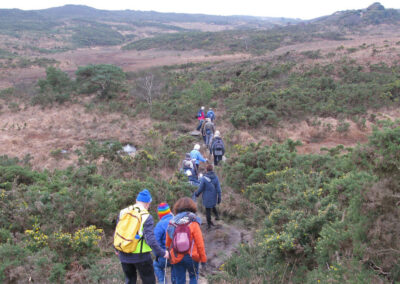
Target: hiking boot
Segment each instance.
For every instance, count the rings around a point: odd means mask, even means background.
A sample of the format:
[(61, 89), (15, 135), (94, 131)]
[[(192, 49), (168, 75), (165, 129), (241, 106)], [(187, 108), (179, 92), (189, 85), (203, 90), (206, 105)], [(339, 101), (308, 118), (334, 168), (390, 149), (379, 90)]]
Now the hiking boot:
[(219, 221), (220, 219), (219, 215), (218, 217), (217, 215), (215, 218), (216, 221)]

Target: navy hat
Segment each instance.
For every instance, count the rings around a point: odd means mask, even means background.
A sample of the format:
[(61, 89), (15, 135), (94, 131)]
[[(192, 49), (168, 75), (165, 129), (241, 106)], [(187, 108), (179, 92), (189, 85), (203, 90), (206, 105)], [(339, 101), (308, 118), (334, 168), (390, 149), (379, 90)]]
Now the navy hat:
[(137, 197), (136, 201), (147, 203), (149, 203), (153, 200), (152, 199), (150, 192), (149, 193), (148, 189), (145, 189), (141, 191)]

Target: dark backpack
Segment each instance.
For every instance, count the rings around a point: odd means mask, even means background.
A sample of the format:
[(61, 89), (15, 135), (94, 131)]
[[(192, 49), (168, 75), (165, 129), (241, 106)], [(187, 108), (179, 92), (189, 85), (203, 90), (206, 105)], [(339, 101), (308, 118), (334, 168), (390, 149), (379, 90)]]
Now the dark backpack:
[(191, 240), (191, 234), (189, 226), (190, 223), (187, 223), (183, 224), (179, 224), (175, 225), (174, 224), (175, 228), (172, 240), (172, 248), (175, 254), (176, 257), (178, 253), (186, 254), (190, 252), (191, 255), (191, 250), (193, 246), (193, 240)]
[(223, 143), (221, 139), (217, 139), (215, 142), (213, 149), (214, 155), (218, 156), (223, 155), (224, 147)]

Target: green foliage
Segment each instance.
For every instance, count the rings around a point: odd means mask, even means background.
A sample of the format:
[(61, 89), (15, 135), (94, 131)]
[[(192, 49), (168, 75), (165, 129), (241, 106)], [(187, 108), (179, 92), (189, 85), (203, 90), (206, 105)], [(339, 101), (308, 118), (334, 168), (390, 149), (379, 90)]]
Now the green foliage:
[[(263, 210), (265, 218), (253, 246), (245, 245), (221, 267), (223, 271), (218, 277), (225, 280), (234, 279), (244, 281), (252, 279), (262, 279), (273, 282), (313, 283), (348, 282), (361, 283), (382, 281), (381, 277), (375, 270), (383, 271), (389, 281), (398, 281), (398, 242), (383, 241), (383, 235), (387, 236), (400, 227), (395, 217), (399, 209), (392, 197), (398, 194), (400, 175), (397, 156), (400, 132), (395, 123), (380, 130), (375, 130), (366, 146), (361, 146), (345, 154), (341, 153), (343, 146), (329, 151), (329, 155), (298, 155), (292, 140), (280, 145), (264, 146), (254, 144), (244, 147), (235, 145), (235, 150), (224, 169), (229, 185), (235, 188), (252, 203)], [(385, 225), (389, 229), (382, 229), (382, 220), (386, 220)], [(387, 251), (383, 248), (394, 246), (394, 250)], [(388, 253), (382, 256), (382, 250)]]
[(84, 23), (74, 28), (74, 32), (72, 36), (72, 42), (79, 46), (105, 46), (116, 45), (121, 44), (124, 40), (124, 36), (117, 31), (113, 29), (110, 26), (92, 22), (94, 23), (83, 24)]
[(39, 86), (41, 94), (42, 93), (46, 93), (44, 92), (52, 91), (56, 93), (70, 92), (72, 90), (73, 84), (70, 78), (67, 73), (66, 73), (61, 70), (54, 67), (48, 67), (46, 70), (46, 78), (44, 79), (39, 80), (37, 84)]
[[(165, 87), (161, 96), (153, 101), (152, 117), (161, 120), (167, 115), (171, 120), (190, 120), (199, 105), (215, 103), (223, 103), (226, 110), (226, 117), (236, 128), (257, 127), (264, 125), (277, 126), (282, 119), (303, 119), (309, 115), (338, 117), (355, 116), (362, 116), (370, 109), (376, 109), (386, 106), (398, 104), (400, 70), (399, 65), (389, 66), (383, 63), (372, 65), (367, 68), (348, 60), (343, 60), (330, 64), (318, 64), (305, 66), (293, 63), (275, 64), (270, 63), (266, 64), (248, 63), (229, 68), (224, 65), (211, 67), (206, 65), (194, 66), (177, 66), (178, 70), (169, 69), (165, 71)], [(345, 132), (349, 125), (343, 121), (337, 130)], [(205, 89), (209, 95), (204, 96)]]
[(77, 86), (82, 93), (88, 93), (86, 94), (96, 93), (100, 99), (109, 99), (125, 90), (124, 86), (126, 75), (121, 68), (114, 65), (104, 64), (100, 64), (96, 65), (90, 65), (79, 67), (76, 73), (76, 80)]
[(311, 50), (307, 51), (301, 52), (301, 54), (310, 59), (317, 59), (321, 58), (321, 51), (319, 50)]
[(193, 106), (199, 106), (207, 104), (211, 101), (214, 96), (215, 91), (213, 86), (209, 82), (202, 80), (200, 80), (195, 82), (189, 87), (181, 91), (177, 91), (170, 97), (165, 97), (160, 99), (153, 102), (153, 110), (151, 114), (153, 118), (163, 120), (167, 117), (174, 120), (185, 121), (190, 121), (194, 114), (197, 110)]
[(0, 59), (5, 59), (14, 58), (15, 56), (16, 55), (6, 50), (2, 49), (0, 49)]

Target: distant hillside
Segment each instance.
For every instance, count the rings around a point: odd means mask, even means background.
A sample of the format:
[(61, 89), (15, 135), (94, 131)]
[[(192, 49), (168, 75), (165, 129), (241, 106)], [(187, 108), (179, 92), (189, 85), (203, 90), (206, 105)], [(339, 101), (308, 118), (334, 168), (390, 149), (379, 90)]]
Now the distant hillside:
[[(242, 16), (218, 16), (199, 14), (162, 13), (151, 11), (139, 11), (127, 10), (113, 11), (101, 10), (81, 5), (71, 5), (35, 11), (24, 11), (16, 9), (6, 9), (0, 10), (0, 34), (4, 34), (14, 38), (20, 38), (24, 41), (18, 49), (12, 48), (15, 44), (4, 45), (0, 44), (0, 48), (10, 52), (17, 52), (28, 47), (32, 50), (39, 50), (44, 53), (60, 52), (81, 47), (123, 45), (125, 49), (145, 50), (150, 49), (179, 50), (191, 50), (200, 49), (216, 53), (235, 53), (239, 52), (261, 54), (275, 49), (285, 45), (324, 39), (333, 40), (342, 40), (352, 33), (351, 27), (363, 27), (368, 25), (389, 24), (400, 24), (400, 11), (393, 9), (387, 9), (377, 2), (365, 9), (339, 12), (307, 22), (298, 19)], [(54, 41), (49, 45), (39, 46), (42, 40), (47, 41)]]
[[(157, 23), (200, 22), (221, 25), (233, 25), (244, 26), (249, 25), (253, 27), (270, 27), (274, 25), (283, 25), (289, 22), (294, 23), (299, 21), (298, 19), (278, 18), (263, 18), (248, 16), (218, 16), (199, 14), (162, 13), (151, 11), (140, 11), (128, 10), (114, 11), (100, 10), (86, 6), (80, 5), (65, 5), (65, 6), (34, 11), (24, 11), (16, 9), (0, 9), (0, 22), (2, 25), (1, 30), (5, 30), (11, 25), (19, 27), (21, 31), (34, 29), (39, 22), (47, 22), (58, 23), (73, 19), (83, 19), (91, 21), (109, 21), (119, 23), (133, 23), (137, 22), (144, 23)], [(32, 28), (28, 25), (22, 25), (27, 21), (34, 26)]]
[(354, 10), (342, 11), (337, 12), (329, 16), (323, 17), (310, 21), (316, 23), (320, 23), (339, 26), (350, 27), (358, 26), (384, 24), (400, 24), (400, 11), (395, 9), (387, 9), (382, 5), (377, 2), (365, 9)]

